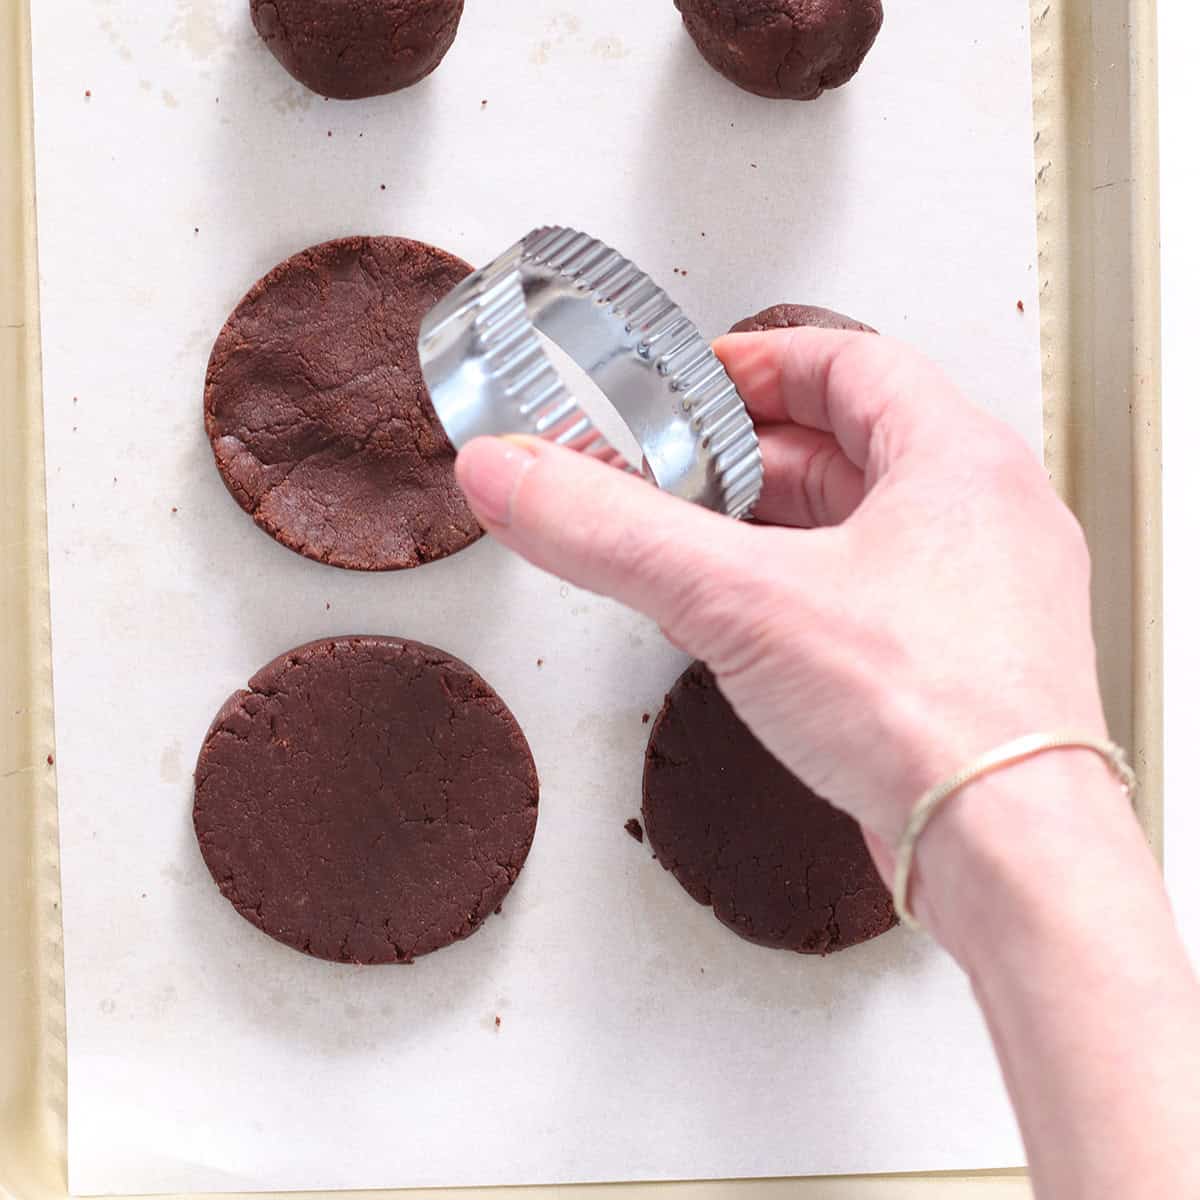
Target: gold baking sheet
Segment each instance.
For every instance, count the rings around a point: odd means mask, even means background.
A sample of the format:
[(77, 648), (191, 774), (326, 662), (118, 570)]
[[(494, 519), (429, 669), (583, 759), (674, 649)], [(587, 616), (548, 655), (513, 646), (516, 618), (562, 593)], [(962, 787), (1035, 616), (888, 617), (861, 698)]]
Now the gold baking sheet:
[[(1112, 734), (1131, 747), (1144, 784), (1139, 811), (1152, 842), (1161, 847), (1161, 606), (1155, 4), (1136, 0), (1034, 0), (1032, 11), (1046, 450), (1049, 471), (1087, 528), (1094, 551), (1097, 639)], [(57, 1200), (65, 1195), (65, 1054), (53, 756), (54, 727), (47, 576), (28, 0), (0, 0), (0, 547), (0, 997), (0, 1200)], [(497, 1190), (502, 1200), (559, 1198), (796, 1200), (1013, 1200), (1030, 1194), (1021, 1172), (982, 1174)], [(405, 1200), (449, 1193), (403, 1192)]]

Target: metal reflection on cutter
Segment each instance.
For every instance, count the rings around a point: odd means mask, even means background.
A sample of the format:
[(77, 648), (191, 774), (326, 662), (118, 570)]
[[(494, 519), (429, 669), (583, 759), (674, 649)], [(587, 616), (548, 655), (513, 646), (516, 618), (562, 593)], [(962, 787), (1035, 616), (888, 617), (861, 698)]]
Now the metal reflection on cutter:
[(419, 341), (420, 360), (435, 410), (456, 448), (480, 435), (534, 434), (611, 461), (619, 457), (580, 403), (568, 391), (543, 349), (538, 331), (571, 356), (603, 392), (642, 448), (642, 473), (669, 493), (734, 517), (748, 516), (762, 491), (762, 458), (753, 425), (737, 390), (703, 336), (665, 292), (632, 263), (601, 242), (570, 228), (552, 227), (535, 230), (488, 265), (468, 276), (425, 316)]

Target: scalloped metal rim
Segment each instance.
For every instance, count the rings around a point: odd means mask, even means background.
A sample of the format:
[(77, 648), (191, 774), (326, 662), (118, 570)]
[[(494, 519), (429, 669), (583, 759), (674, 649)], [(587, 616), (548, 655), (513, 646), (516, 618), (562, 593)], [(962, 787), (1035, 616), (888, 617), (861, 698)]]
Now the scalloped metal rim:
[[(573, 356), (601, 388), (643, 448), (642, 474), (674, 494), (737, 518), (749, 515), (762, 490), (763, 466), (756, 433), (741, 397), (703, 335), (663, 289), (629, 260), (605, 244), (574, 229), (555, 226), (536, 229), (487, 266), (469, 276), (427, 315), (421, 330), (420, 355), (434, 407), (457, 447), (481, 433), (528, 433), (613, 461), (619, 457), (579, 401), (570, 394), (541, 346), (539, 330)], [(586, 341), (588, 354), (575, 353)]]

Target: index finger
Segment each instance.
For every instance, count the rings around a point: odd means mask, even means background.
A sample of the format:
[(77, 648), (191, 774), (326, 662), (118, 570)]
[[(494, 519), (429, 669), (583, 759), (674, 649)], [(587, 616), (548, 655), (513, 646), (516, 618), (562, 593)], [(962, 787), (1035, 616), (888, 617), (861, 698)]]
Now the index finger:
[(903, 343), (869, 334), (810, 328), (726, 335), (713, 344), (756, 422), (789, 422), (832, 433), (851, 462), (861, 469), (866, 469), (874, 440), (888, 460), (915, 442), (945, 438), (947, 424), (970, 410), (950, 381), (927, 359)]

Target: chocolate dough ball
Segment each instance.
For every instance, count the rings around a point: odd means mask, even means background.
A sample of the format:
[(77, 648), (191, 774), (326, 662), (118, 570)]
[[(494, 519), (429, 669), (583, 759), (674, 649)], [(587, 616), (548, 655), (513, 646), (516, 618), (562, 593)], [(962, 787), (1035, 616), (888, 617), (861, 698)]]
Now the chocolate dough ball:
[(743, 89), (770, 98), (813, 100), (827, 89), (841, 86), (854, 76), (878, 35), (883, 19), (881, 0), (674, 0), (689, 33), (709, 65)]
[(250, 0), (252, 22), (276, 58), (293, 77), (316, 93), (336, 99), (355, 99), (393, 92), (419, 82), (437, 67), (455, 39), (465, 0)]
[(740, 321), (730, 329), (730, 333), (763, 332), (778, 329), (805, 327), (873, 333), (878, 333), (875, 329), (839, 312), (821, 307), (789, 304), (778, 304), (765, 309), (753, 316)]

